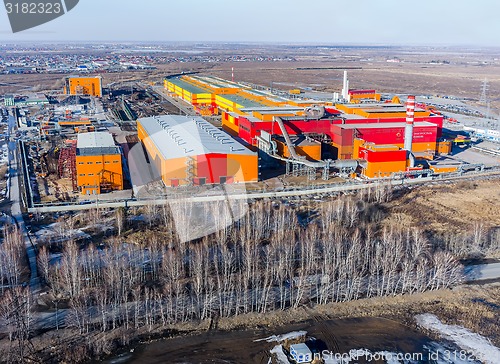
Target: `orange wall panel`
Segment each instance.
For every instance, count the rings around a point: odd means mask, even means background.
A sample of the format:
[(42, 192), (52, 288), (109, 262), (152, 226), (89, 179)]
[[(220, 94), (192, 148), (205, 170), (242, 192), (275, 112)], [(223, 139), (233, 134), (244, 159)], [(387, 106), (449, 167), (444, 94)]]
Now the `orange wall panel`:
[(227, 156), (227, 171), (228, 177), (233, 177), (233, 182), (238, 183), (249, 182), (253, 182), (258, 181), (258, 159), (257, 155), (241, 155), (231, 154)]
[(390, 177), (392, 173), (398, 172), (402, 172), (406, 170), (406, 161), (399, 161), (397, 162), (385, 162), (371, 163), (367, 163), (367, 167), (363, 171), (364, 175), (369, 178), (379, 178)]
[(77, 184), (79, 188), (83, 191), (85, 186), (96, 186), (109, 185), (112, 190), (123, 190), (123, 175), (121, 154), (116, 155), (76, 156)]
[(66, 81), (65, 92), (66, 94), (75, 95), (79, 94), (95, 96), (96, 97), (102, 97), (102, 86), (100, 77), (69, 77)]
[(236, 124), (232, 123), (228, 120), (225, 120), (223, 117), (222, 122), (222, 126), (223, 130), (227, 132), (233, 136), (238, 136), (239, 128)]

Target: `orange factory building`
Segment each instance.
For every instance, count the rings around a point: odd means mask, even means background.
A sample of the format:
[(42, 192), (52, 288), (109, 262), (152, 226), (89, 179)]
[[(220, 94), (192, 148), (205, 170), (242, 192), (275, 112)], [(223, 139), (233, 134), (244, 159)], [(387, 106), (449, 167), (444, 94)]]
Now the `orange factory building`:
[(88, 95), (98, 97), (102, 97), (102, 80), (101, 76), (90, 77), (78, 76), (70, 76), (65, 79), (64, 93), (71, 95)]
[(138, 136), (146, 150), (150, 163), (167, 187), (175, 187), (181, 185), (198, 185), (254, 182), (258, 180), (258, 160), (257, 153), (251, 151), (223, 131), (215, 127), (201, 117), (191, 117), (175, 115), (154, 116), (137, 120)]
[(124, 184), (123, 180), (122, 157), (120, 148), (115, 145), (112, 135), (106, 132), (91, 132), (91, 133), (78, 134), (76, 156), (76, 168), (77, 186), (80, 192), (85, 195), (98, 194), (115, 190), (123, 190)]

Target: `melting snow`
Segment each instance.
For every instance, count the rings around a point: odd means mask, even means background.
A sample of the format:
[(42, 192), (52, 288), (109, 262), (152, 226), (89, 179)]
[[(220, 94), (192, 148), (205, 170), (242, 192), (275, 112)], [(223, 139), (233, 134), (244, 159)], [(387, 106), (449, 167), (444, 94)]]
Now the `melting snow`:
[(9, 163), (8, 162), (8, 148), (7, 144), (3, 144), (0, 148), (0, 165)]
[(254, 340), (254, 342), (262, 341), (273, 342), (281, 342), (287, 340), (295, 339), (297, 338), (304, 337), (307, 333), (307, 331), (298, 331), (294, 332), (291, 332), (286, 334), (278, 335), (273, 335), (269, 337), (260, 339)]
[(290, 364), (290, 363), (287, 357), (283, 351), (282, 346), (283, 345), (277, 345), (269, 352), (272, 354), (276, 354), (277, 364)]
[[(422, 314), (415, 317), (418, 324), (423, 327), (432, 331), (439, 333), (442, 337), (451, 341), (469, 353), (473, 354), (476, 358), (487, 364), (497, 364), (500, 357), (500, 349), (491, 344), (490, 340), (463, 327), (455, 325), (447, 325), (441, 322), (435, 315), (429, 314)], [(452, 363), (456, 363), (456, 361), (452, 361)]]

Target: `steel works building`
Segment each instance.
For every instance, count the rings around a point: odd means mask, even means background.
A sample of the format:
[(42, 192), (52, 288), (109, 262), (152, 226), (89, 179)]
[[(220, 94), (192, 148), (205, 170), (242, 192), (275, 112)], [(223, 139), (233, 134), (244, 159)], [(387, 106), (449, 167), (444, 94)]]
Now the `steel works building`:
[(102, 80), (101, 76), (92, 77), (76, 76), (70, 76), (65, 79), (64, 93), (71, 95), (88, 95), (96, 97), (102, 97)]
[[(268, 91), (210, 76), (190, 75), (171, 76), (165, 79), (165, 88), (172, 94), (191, 104), (201, 114), (221, 114), (223, 130), (253, 150), (269, 155), (276, 160), (287, 163), (287, 174), (290, 167), (305, 169), (312, 179), (315, 175), (310, 169), (320, 165), (325, 180), (329, 166), (347, 172), (346, 165), (353, 166), (350, 172), (369, 178), (389, 178), (400, 173), (412, 173), (417, 175), (434, 169), (432, 162), (436, 155), (451, 153), (451, 143), (443, 137), (443, 116), (423, 103), (411, 106), (411, 133), (405, 134), (409, 118), (408, 107), (396, 98), (382, 102), (381, 95), (374, 90), (353, 90), (348, 87), (347, 73), (344, 74), (343, 102), (334, 103), (277, 96)], [(301, 159), (305, 156), (308, 160), (320, 163), (308, 163)]]
[(258, 160), (257, 153), (253, 152), (223, 131), (215, 127), (200, 117), (190, 117), (174, 115), (154, 116), (137, 120), (138, 136), (147, 152), (149, 161), (154, 167), (166, 186), (217, 184), (254, 182), (258, 180)]
[(80, 192), (87, 195), (94, 194), (98, 194), (115, 190), (123, 190), (124, 184), (123, 178), (122, 157), (121, 151), (119, 147), (115, 145), (112, 135), (106, 132), (79, 133), (77, 141), (75, 162), (77, 186)]

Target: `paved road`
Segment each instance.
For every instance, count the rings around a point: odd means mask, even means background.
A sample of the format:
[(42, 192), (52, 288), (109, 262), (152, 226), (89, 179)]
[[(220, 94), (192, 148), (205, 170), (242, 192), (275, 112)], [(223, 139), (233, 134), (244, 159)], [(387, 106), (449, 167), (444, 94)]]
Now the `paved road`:
[[(21, 201), (20, 178), (22, 178), (22, 165), (19, 161), (17, 150), (18, 142), (9, 141), (8, 147), (9, 149), (9, 171), (10, 175), (9, 184), (9, 196), (12, 203), (11, 210), (11, 215), (15, 220), (23, 236), (25, 242), (26, 252), (28, 257), (31, 275), (30, 278), (30, 287), (35, 291), (40, 289), (37, 268), (37, 260), (35, 248), (28, 234), (23, 217), (21, 209)], [(9, 120), (9, 133), (13, 134), (15, 130), (15, 121)]]
[[(334, 192), (341, 192), (358, 190), (371, 188), (375, 187), (375, 184), (361, 183), (355, 184), (348, 184), (311, 188), (303, 188), (295, 190), (264, 192), (241, 193), (243, 188), (239, 188), (239, 184), (235, 190), (239, 193), (221, 193), (218, 189), (215, 194), (208, 194), (200, 196), (178, 197), (174, 193), (168, 199), (140, 200), (126, 200), (107, 202), (99, 202), (100, 208), (112, 208), (138, 206), (157, 205), (163, 205), (168, 203), (184, 201), (187, 202), (209, 202), (225, 200), (243, 200), (269, 198), (294, 197), (321, 194), (326, 194)], [(76, 205), (47, 205), (28, 209), (30, 213), (37, 213), (72, 211), (95, 209), (90, 200), (88, 204)], [(401, 180), (389, 182), (395, 185), (408, 185), (429, 182), (433, 179), (429, 177), (410, 180)]]
[(486, 264), (466, 266), (464, 270), (465, 274), (465, 282), (472, 282), (485, 280), (500, 279), (500, 263), (492, 263), (490, 264)]

